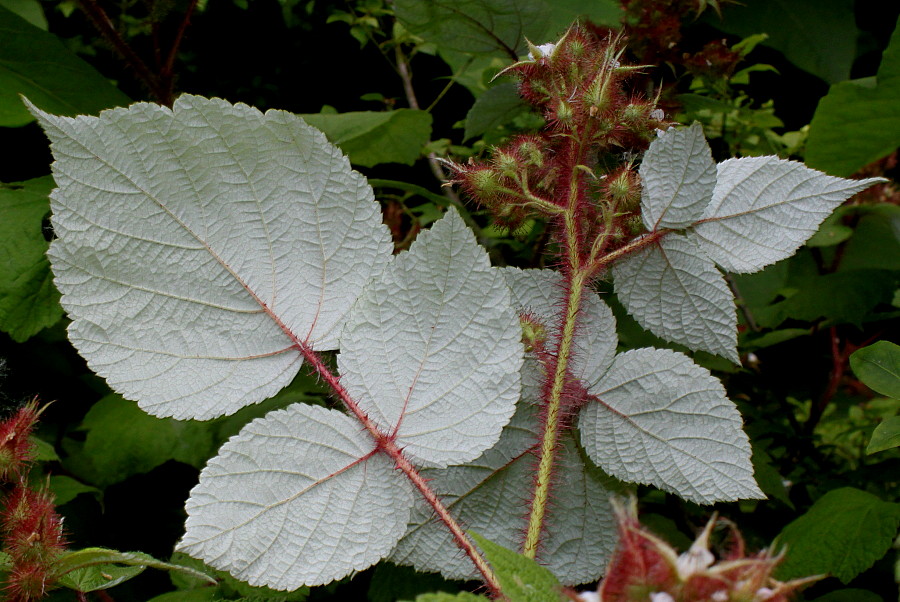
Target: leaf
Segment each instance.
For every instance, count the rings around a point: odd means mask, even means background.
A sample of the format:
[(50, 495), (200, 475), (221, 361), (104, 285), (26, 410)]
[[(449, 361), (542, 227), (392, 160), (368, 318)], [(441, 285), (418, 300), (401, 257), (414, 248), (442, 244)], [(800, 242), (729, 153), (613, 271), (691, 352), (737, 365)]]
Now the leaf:
[(788, 524), (777, 538), (777, 546), (787, 546), (787, 554), (784, 561), (776, 570), (776, 578), (784, 580), (816, 574), (830, 573), (846, 584), (871, 566), (888, 551), (900, 525), (900, 504), (884, 502), (874, 495), (855, 488), (847, 487), (830, 491), (814, 503), (807, 513)]
[[(531, 494), (534, 466), (534, 449), (538, 443), (536, 407), (524, 400), (498, 443), (475, 461), (463, 466), (452, 466), (446, 469), (425, 469), (422, 473), (453, 515), (468, 528), (510, 549), (520, 546), (526, 526), (526, 502)], [(571, 437), (566, 434), (559, 443), (554, 490), (561, 492), (547, 510), (545, 536), (541, 543), (540, 558), (564, 584), (588, 583), (601, 575), (613, 551), (616, 529), (609, 501), (610, 496), (619, 486), (584, 460)], [(420, 501), (413, 511), (408, 530), (392, 554), (391, 561), (414, 566), (419, 571), (439, 571), (448, 579), (470, 579), (476, 577), (472, 563), (459, 552), (451, 553), (453, 542), (448, 530), (435, 520), (429, 507)]]
[(764, 497), (754, 480), (749, 440), (741, 429), (741, 417), (733, 403), (727, 399), (721, 383), (685, 356), (674, 351), (657, 349), (637, 349), (618, 355), (608, 373), (598, 382), (589, 386), (589, 392), (598, 398), (582, 409), (578, 421), (582, 442), (589, 457), (609, 474), (622, 480), (653, 485), (694, 502), (708, 504), (715, 502)]
[(124, 552), (103, 548), (92, 547), (63, 553), (53, 564), (53, 580), (57, 580), (60, 584), (80, 592), (88, 592), (110, 588), (136, 576), (148, 567), (162, 570), (182, 572), (203, 580), (208, 584), (215, 584), (215, 580), (202, 572), (189, 567), (157, 560), (146, 554), (139, 552)]
[(768, 34), (764, 44), (782, 52), (788, 60), (797, 66), (831, 83), (846, 79), (856, 55), (856, 40), (859, 32), (856, 27), (852, 0), (833, 0), (829, 2), (819, 2), (815, 0), (755, 0), (752, 4), (738, 7), (729, 5), (722, 20), (716, 19), (712, 21), (715, 27), (744, 38), (759, 33)]
[(152, 598), (147, 602), (207, 602), (218, 599), (216, 590), (212, 588), (206, 588), (197, 590), (183, 591), (176, 591), (163, 594)]
[(886, 396), (900, 399), (900, 345), (887, 341), (879, 341), (853, 353), (850, 357), (850, 364), (853, 371), (860, 380), (870, 388), (879, 393)]
[(140, 410), (137, 405), (116, 395), (107, 395), (92, 406), (83, 420), (81, 428), (88, 432), (81, 453), (88, 464), (77, 471), (80, 476), (103, 488), (137, 474), (146, 473), (169, 460), (177, 460), (201, 469), (218, 445), (208, 424), (156, 418)]
[(42, 228), (43, 219), (49, 211), (48, 195), (53, 186), (53, 180), (49, 176), (18, 183), (0, 183), (0, 256), (5, 257), (0, 263), (0, 329), (8, 333), (16, 342), (22, 342), (44, 328), (55, 324), (62, 316), (62, 309), (59, 303), (59, 294), (51, 282), (50, 264), (45, 255), (49, 244), (44, 238)]
[(50, 443), (33, 435), (28, 437), (30, 445), (32, 446), (32, 452), (34, 456), (34, 460), (41, 462), (50, 461), (58, 461), (60, 459), (53, 445)]
[(683, 228), (697, 221), (712, 197), (716, 181), (716, 165), (713, 160), (700, 123), (696, 122), (689, 128), (671, 128), (662, 136), (653, 141), (644, 156), (639, 171), (642, 183), (642, 196), (641, 207), (643, 220), (648, 230), (654, 231), (660, 228)]
[(823, 596), (815, 598), (812, 602), (884, 602), (882, 598), (876, 594), (868, 590), (852, 588), (847, 588), (831, 592)]
[(302, 361), (296, 345), (306, 344), (317, 350), (335, 349), (344, 320), (363, 285), (389, 261), (392, 245), (370, 188), (323, 135), (292, 114), (274, 110), (263, 114), (249, 106), (182, 95), (171, 110), (145, 102), (103, 113), (98, 117), (60, 118), (35, 110), (52, 143), (57, 190), (52, 195), (53, 224), (59, 239), (51, 244), (49, 256), (70, 319), (69, 337), (94, 371), (106, 378), (111, 387), (149, 412), (162, 417), (210, 419), (270, 397), (292, 380)]
[(468, 592), (461, 592), (452, 594), (443, 592), (422, 594), (416, 597), (414, 602), (477, 602), (490, 600), (484, 596), (478, 595)]
[(55, 505), (61, 506), (83, 493), (90, 493), (96, 495), (98, 498), (103, 495), (100, 489), (86, 485), (70, 477), (62, 475), (49, 476), (49, 488), (53, 495)]
[(519, 95), (517, 86), (509, 81), (493, 86), (478, 97), (466, 116), (464, 140), (467, 140), (479, 136), (511, 121), (517, 115), (528, 110), (527, 105)]
[(128, 104), (131, 100), (108, 82), (102, 75), (67, 49), (57, 37), (42, 30), (0, 5), (0, 37), (3, 41), (0, 51), (0, 127), (16, 127), (29, 123), (33, 118), (21, 101), (20, 95), (28, 96), (34, 104), (46, 111), (66, 115), (74, 115), (82, 113), (94, 114), (109, 107)]
[(564, 599), (559, 582), (550, 571), (533, 560), (489, 540), (474, 532), (469, 532), (482, 551), (493, 569), (503, 592), (509, 599), (524, 602), (559, 602)]
[(343, 386), (384, 433), (392, 433), (398, 445), (419, 465), (443, 467), (472, 460), (494, 445), (513, 413), (521, 390), (519, 373), (523, 360), (521, 329), (501, 273), (491, 267), (488, 256), (454, 208), (416, 239), (408, 253), (397, 256), (381, 276), (372, 281), (355, 306), (342, 336), (342, 350), (337, 360)]
[(177, 573), (170, 576), (173, 585), (183, 592), (190, 591), (208, 591), (212, 589), (216, 594), (216, 599), (229, 599), (258, 600), (262, 602), (298, 602), (306, 600), (309, 594), (309, 588), (303, 587), (288, 592), (275, 590), (267, 587), (254, 587), (234, 577), (226, 572), (213, 569), (201, 561), (179, 552), (175, 552), (171, 558), (171, 562), (192, 568), (214, 577), (217, 583), (216, 588), (209, 588), (209, 583), (186, 573)]
[[(454, 592), (462, 585), (444, 580), (441, 576), (434, 573), (423, 573), (415, 571), (411, 567), (399, 566), (389, 562), (381, 562), (374, 569), (367, 594), (368, 602), (393, 602), (412, 599), (423, 593), (449, 589)], [(455, 594), (447, 593), (452, 599)]]
[(811, 322), (823, 318), (832, 323), (850, 323), (860, 326), (874, 308), (881, 303), (889, 303), (898, 285), (898, 274), (885, 270), (850, 270), (819, 276), (803, 284), (802, 288), (787, 299), (776, 304), (769, 308), (770, 313), (766, 317), (766, 321), (777, 325), (789, 318), (797, 319)]
[(334, 114), (305, 114), (301, 117), (310, 125), (322, 131), (331, 142), (341, 148), (353, 164), (369, 167), (384, 163), (399, 163), (411, 165), (421, 156), (422, 147), (430, 140), (432, 119), (430, 114), (424, 111), (407, 109), (400, 109), (395, 111), (381, 112), (353, 112)]
[(866, 450), (866, 454), (872, 454), (889, 449), (900, 446), (900, 416), (894, 416), (884, 420), (876, 426)]
[(228, 441), (202, 472), (199, 483), (192, 491), (186, 505), (188, 516), (185, 535), (178, 549), (255, 586), (262, 585), (281, 590), (324, 584), (370, 566), (388, 554), (404, 532), (413, 501), (411, 487), (385, 454), (376, 453), (374, 440), (360, 428), (358, 421), (342, 413), (315, 406), (296, 404), (250, 423), (235, 437)]
[(805, 161), (812, 167), (840, 176), (848, 176), (866, 165), (895, 151), (900, 144), (900, 28), (895, 28), (889, 44), (883, 54), (874, 85), (868, 80), (845, 81), (832, 85), (825, 97), (820, 100), (810, 124), (809, 136), (806, 145)]
[(527, 48), (525, 38), (540, 43), (559, 38), (571, 22), (582, 15), (598, 24), (617, 25), (620, 14), (615, 3), (609, 0), (569, 0), (552, 2), (545, 0), (440, 0), (425, 3), (414, 0), (401, 0), (395, 3), (396, 15), (405, 28), (430, 42), (436, 43), (441, 49), (474, 54), (502, 53), (511, 59), (524, 54)]
[(0, 0), (0, 7), (7, 9), (19, 16), (37, 28), (46, 31), (48, 28), (47, 20), (42, 7), (38, 0)]
[(729, 159), (718, 164), (718, 177), (713, 196), (701, 219), (688, 233), (714, 261), (728, 271), (742, 273), (753, 272), (793, 254), (817, 229), (820, 224), (842, 201), (884, 179), (848, 180), (825, 175), (795, 162), (768, 156)]
[(737, 351), (737, 319), (734, 297), (721, 273), (693, 242), (684, 236), (669, 234), (657, 242), (613, 265), (612, 272), (617, 296), (624, 306), (640, 325), (659, 337), (684, 345), (693, 350), (702, 350), (723, 356), (735, 363), (741, 363)]

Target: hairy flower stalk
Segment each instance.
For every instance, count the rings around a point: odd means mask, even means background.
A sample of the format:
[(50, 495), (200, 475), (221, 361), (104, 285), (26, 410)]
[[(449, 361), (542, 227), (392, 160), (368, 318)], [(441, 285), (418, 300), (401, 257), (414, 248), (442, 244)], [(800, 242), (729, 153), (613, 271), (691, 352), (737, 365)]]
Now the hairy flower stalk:
[(623, 64), (623, 49), (619, 38), (600, 39), (577, 25), (568, 31), (556, 44), (532, 45), (529, 58), (507, 68), (502, 74), (518, 77), (520, 94), (545, 116), (547, 126), (541, 135), (518, 137), (496, 151), (488, 164), (451, 165), (455, 180), (474, 199), (493, 211), (497, 218), (515, 227), (527, 217), (536, 216), (551, 220), (560, 250), (566, 295), (564, 314), (557, 331), (548, 335), (549, 361), (544, 364), (546, 382), (543, 388), (541, 438), (538, 447), (538, 463), (522, 552), (531, 559), (539, 555), (561, 434), (567, 427), (565, 420), (577, 407), (566, 406), (574, 339), (586, 289), (612, 260), (645, 246), (657, 238), (634, 240), (643, 230), (639, 214), (640, 185), (629, 156), (646, 148), (664, 122), (655, 102), (627, 92), (623, 83), (638, 67)]

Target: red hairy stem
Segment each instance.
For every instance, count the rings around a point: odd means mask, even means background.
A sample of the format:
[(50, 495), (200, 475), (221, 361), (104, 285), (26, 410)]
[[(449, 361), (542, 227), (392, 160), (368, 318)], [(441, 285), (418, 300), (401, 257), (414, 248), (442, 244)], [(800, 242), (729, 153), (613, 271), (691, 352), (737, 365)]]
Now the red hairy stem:
[(386, 454), (394, 461), (395, 465), (409, 480), (452, 534), (456, 543), (472, 561), (492, 596), (497, 599), (505, 599), (499, 582), (488, 564), (475, 547), (473, 543), (415, 467), (405, 456), (391, 435), (384, 434), (362, 409), (340, 382), (339, 377), (332, 373), (317, 354), (307, 344), (298, 342), (297, 347), (305, 359), (315, 371), (329, 386), (345, 406), (363, 425), (375, 441), (378, 450)]

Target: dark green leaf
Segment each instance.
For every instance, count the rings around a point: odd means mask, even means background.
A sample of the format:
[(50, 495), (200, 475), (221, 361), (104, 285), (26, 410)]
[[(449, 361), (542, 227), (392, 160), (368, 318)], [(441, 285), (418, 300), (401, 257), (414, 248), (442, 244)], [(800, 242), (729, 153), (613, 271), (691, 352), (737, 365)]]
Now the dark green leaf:
[(428, 2), (413, 0), (401, 0), (395, 3), (397, 17), (407, 29), (444, 49), (475, 54), (499, 53), (513, 59), (526, 53), (525, 37), (538, 44), (557, 40), (576, 17), (584, 16), (599, 24), (617, 25), (621, 12), (616, 3), (609, 0), (562, 0), (554, 2), (547, 0), (439, 0)]
[(764, 493), (768, 496), (776, 499), (793, 509), (793, 504), (790, 500), (785, 484), (785, 479), (777, 470), (772, 463), (772, 459), (762, 446), (753, 444), (753, 454), (751, 459), (754, 469), (754, 476), (758, 484)]
[(851, 355), (850, 360), (851, 367), (858, 378), (870, 388), (883, 395), (900, 399), (900, 346), (888, 341), (879, 341), (869, 346), (861, 349)]
[(177, 591), (164, 594), (152, 598), (147, 602), (207, 602), (217, 599), (217, 589), (207, 587), (207, 588), (185, 591)]
[(774, 314), (770, 325), (776, 325), (789, 318), (807, 321), (814, 321), (821, 318), (837, 323), (861, 324), (868, 313), (880, 303), (890, 303), (897, 286), (897, 272), (882, 270), (853, 270), (823, 275), (808, 282), (795, 295), (771, 307)]
[(493, 569), (505, 595), (515, 602), (559, 602), (563, 599), (560, 585), (553, 573), (533, 560), (490, 541), (475, 533), (470, 533)]
[(306, 122), (322, 131), (331, 142), (340, 147), (353, 164), (369, 167), (383, 163), (400, 163), (411, 165), (420, 155), (421, 149), (429, 140), (431, 133), (431, 115), (421, 110), (400, 109), (395, 111), (385, 112), (363, 112), (306, 114), (301, 116)]
[(34, 26), (45, 31), (48, 29), (48, 23), (42, 7), (38, 0), (0, 0), (0, 6), (7, 9), (21, 17)]
[(57, 476), (51, 476), (49, 479), (49, 487), (54, 496), (54, 503), (59, 506), (64, 504), (70, 501), (82, 493), (91, 493), (99, 496), (102, 492), (98, 489), (84, 484), (68, 476), (61, 475)]
[(41, 462), (48, 461), (56, 461), (60, 459), (55, 450), (52, 444), (32, 435), (29, 439), (30, 443), (34, 446), (34, 459)]
[[(59, 293), (53, 285), (49, 263), (45, 255), (49, 245), (42, 234), (42, 221), (49, 212), (49, 201), (48, 196), (54, 185), (52, 178), (48, 176), (19, 183), (6, 184), (0, 183), (0, 258), (0, 319), (0, 329), (9, 333), (14, 340), (21, 342), (58, 321), (64, 315), (59, 302)], [(0, 8), (0, 24), (3, 16)]]
[(875, 429), (866, 450), (867, 454), (871, 454), (900, 446), (900, 416), (895, 416), (882, 421)]
[(453, 594), (442, 592), (418, 595), (415, 599), (415, 602), (481, 602), (489, 599), (484, 596), (478, 595), (467, 592), (461, 592)]
[(816, 0), (756, 0), (746, 5), (728, 6), (723, 21), (712, 19), (711, 24), (730, 33), (743, 37), (761, 33), (769, 34), (764, 44), (782, 52), (793, 64), (831, 83), (847, 80), (856, 52), (856, 30), (852, 0), (834, 0), (827, 2)]
[(279, 591), (266, 587), (256, 587), (235, 578), (225, 571), (217, 570), (209, 567), (199, 560), (177, 551), (171, 558), (171, 563), (195, 569), (197, 573), (180, 572), (171, 574), (173, 584), (181, 590), (193, 591), (199, 588), (207, 589), (208, 582), (204, 579), (206, 575), (213, 575), (218, 582), (217, 593), (217, 598), (231, 599), (237, 598), (262, 602), (300, 602), (307, 599), (309, 592), (309, 588), (305, 587), (289, 592)]
[[(882, 56), (882, 62), (876, 77), (877, 84), (859, 80), (843, 82), (833, 85), (826, 96), (820, 101), (811, 123), (806, 150), (806, 161), (809, 166), (838, 176), (848, 176), (860, 168), (893, 152), (900, 144), (900, 29), (894, 31), (890, 44)], [(810, 25), (817, 25), (816, 21), (810, 20)]]
[[(417, 596), (424, 593), (450, 589), (455, 592), (459, 586), (442, 578), (439, 574), (419, 572), (408, 566), (401, 566), (388, 562), (378, 564), (373, 574), (368, 591), (368, 602), (394, 602), (399, 599), (412, 599)], [(448, 597), (456, 594), (447, 593)]]
[(854, 228), (854, 235), (847, 241), (840, 263), (840, 270), (863, 269), (879, 269), (900, 270), (900, 207), (888, 204), (859, 206), (856, 211), (862, 214)]
[(73, 54), (53, 35), (41, 30), (7, 9), (0, 7), (0, 126), (20, 126), (34, 120), (19, 98), (21, 93), (41, 109), (60, 115), (95, 114), (105, 108), (130, 104), (130, 99), (114, 87), (89, 65)]
[(194, 421), (178, 421), (170, 418), (162, 419), (150, 415), (139, 409), (135, 403), (115, 395), (108, 395), (96, 403), (85, 417), (81, 427), (88, 431), (84, 446), (78, 457), (71, 459), (69, 465), (83, 478), (102, 487), (121, 481), (130, 476), (147, 472), (169, 460), (177, 460), (200, 468), (215, 451), (212, 428), (205, 423)]
[(513, 118), (528, 108), (524, 101), (519, 95), (516, 85), (508, 82), (497, 85), (489, 89), (480, 96), (467, 114), (465, 124), (465, 139), (471, 139), (502, 125), (510, 123)]
[(882, 598), (870, 591), (866, 590), (851, 588), (838, 590), (814, 599), (812, 602), (883, 602)]
[(787, 525), (777, 539), (777, 546), (787, 546), (786, 558), (776, 571), (776, 577), (783, 580), (821, 574), (830, 573), (846, 583), (868, 568), (888, 551), (900, 525), (900, 504), (884, 502), (874, 495), (858, 489), (847, 487), (828, 492), (813, 505), (807, 513)]

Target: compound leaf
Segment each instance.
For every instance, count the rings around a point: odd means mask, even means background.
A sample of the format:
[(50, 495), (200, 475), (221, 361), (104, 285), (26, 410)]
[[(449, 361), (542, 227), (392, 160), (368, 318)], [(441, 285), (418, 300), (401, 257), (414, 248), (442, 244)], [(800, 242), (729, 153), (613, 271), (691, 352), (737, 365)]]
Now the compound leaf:
[(63, 305), (72, 320), (68, 336), (94, 371), (106, 378), (112, 388), (157, 416), (205, 419), (227, 414), (271, 396), (291, 381), (302, 361), (296, 345), (305, 343), (317, 350), (337, 349), (340, 329), (361, 288), (390, 260), (391, 242), (370, 188), (323, 135), (295, 116), (281, 111), (260, 112), (245, 105), (182, 95), (171, 110), (148, 102), (104, 112), (98, 117), (60, 118), (32, 108), (51, 140), (57, 189), (50, 195), (54, 229), (58, 236), (48, 252)]
[(523, 360), (520, 325), (501, 274), (490, 266), (489, 258), (454, 208), (448, 214), (416, 239), (409, 252), (396, 257), (389, 267), (371, 282), (355, 306), (342, 337), (342, 350), (337, 361), (344, 385), (365, 412), (386, 433), (395, 433), (397, 442), (418, 465), (443, 467), (472, 460), (495, 444), (514, 411), (520, 392), (520, 371)]
[(597, 398), (582, 409), (578, 422), (582, 442), (589, 457), (605, 471), (622, 480), (653, 485), (698, 503), (765, 497), (754, 481), (749, 440), (742, 430), (741, 417), (733, 403), (727, 399), (721, 383), (683, 354), (668, 350), (644, 348), (618, 355), (608, 373), (597, 383), (589, 387), (589, 392)]
[(888, 551), (900, 525), (900, 504), (883, 501), (870, 493), (850, 487), (830, 491), (814, 503), (807, 513), (787, 525), (778, 537), (776, 545), (788, 547), (784, 562), (776, 570), (777, 579), (788, 579), (816, 574), (832, 573), (846, 585), (857, 575), (868, 568)]
[(374, 441), (353, 417), (317, 406), (298, 404), (251, 422), (235, 437), (228, 441), (204, 470), (187, 503), (186, 533), (178, 549), (253, 585), (263, 585), (282, 590), (324, 584), (370, 566), (388, 554), (404, 532), (413, 502), (411, 486), (386, 455), (377, 453)]
[(696, 121), (690, 128), (671, 128), (664, 134), (652, 142), (643, 159), (639, 171), (643, 187), (641, 206), (643, 222), (651, 232), (661, 228), (684, 228), (698, 220), (712, 197), (716, 181), (716, 165), (712, 158), (711, 151), (705, 139), (702, 125)]
[(641, 326), (660, 337), (684, 345), (693, 350), (702, 350), (721, 355), (739, 364), (737, 349), (737, 319), (734, 297), (720, 272), (692, 241), (685, 236), (671, 234), (613, 265), (613, 274), (616, 293), (623, 305)]
[(699, 222), (687, 232), (713, 260), (728, 271), (740, 273), (753, 272), (791, 255), (814, 234), (823, 220), (846, 199), (883, 179), (848, 180), (831, 176), (808, 168), (800, 163), (766, 156), (731, 159), (719, 163), (717, 180), (712, 199)]

